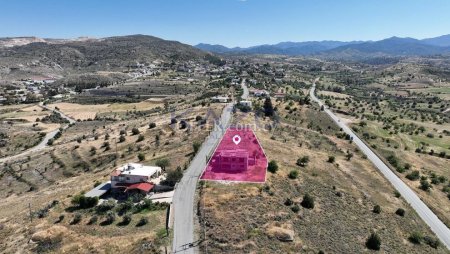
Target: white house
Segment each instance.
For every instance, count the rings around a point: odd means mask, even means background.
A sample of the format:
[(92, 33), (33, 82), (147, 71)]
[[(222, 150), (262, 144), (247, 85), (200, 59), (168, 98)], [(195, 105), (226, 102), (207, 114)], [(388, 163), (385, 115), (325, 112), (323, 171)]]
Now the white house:
[(141, 164), (135, 163), (128, 163), (114, 170), (111, 174), (111, 188), (115, 191), (122, 191), (126, 192), (130, 190), (138, 190), (147, 193), (155, 186), (151, 183), (151, 179), (160, 176), (162, 171), (161, 167), (149, 166), (145, 166)]
[(229, 101), (229, 97), (225, 96), (215, 96), (211, 98), (213, 102), (218, 102), (225, 103)]
[(270, 95), (268, 94), (270, 93), (265, 90), (252, 90), (253, 95), (256, 97), (262, 97)]
[(251, 107), (252, 106), (252, 102), (247, 100), (242, 100), (244, 101), (240, 101), (240, 103), (241, 105)]

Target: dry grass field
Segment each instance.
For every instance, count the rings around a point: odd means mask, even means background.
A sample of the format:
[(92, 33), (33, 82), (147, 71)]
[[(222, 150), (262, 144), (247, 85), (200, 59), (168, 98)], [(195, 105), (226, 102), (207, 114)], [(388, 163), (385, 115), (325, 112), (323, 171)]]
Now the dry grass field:
[(343, 118), (372, 149), (380, 155), (400, 178), (413, 189), (447, 226), (450, 226), (450, 160), (449, 114), (445, 111), (450, 105), (450, 100), (446, 95), (450, 94), (448, 83), (438, 81), (441, 77), (426, 75), (416, 68), (406, 65), (396, 69), (387, 69), (380, 73), (366, 73), (367, 77), (373, 75), (374, 82), (367, 85), (358, 86), (354, 85), (345, 91), (352, 97), (344, 100), (334, 97), (329, 97), (331, 108)]
[(141, 110), (147, 110), (159, 107), (165, 106), (162, 100), (152, 100), (148, 100), (136, 103), (123, 103), (103, 104), (89, 105), (63, 102), (47, 105), (51, 108), (58, 108), (64, 113), (73, 118), (77, 120), (82, 120), (95, 119), (96, 115), (100, 113), (124, 112), (128, 111)]
[[(381, 237), (381, 249), (383, 253), (448, 253), (442, 246), (435, 249), (425, 244), (415, 245), (408, 241), (409, 234), (416, 232), (426, 235), (433, 236), (424, 223), (401, 197), (395, 197), (393, 188), (364, 156), (350, 142), (335, 137), (336, 130), (332, 127), (326, 129), (326, 116), (316, 108), (308, 106), (298, 106), (297, 115), (286, 118), (284, 111), (280, 112), (281, 117), (285, 119), (275, 130), (258, 129), (257, 135), (269, 159), (277, 161), (279, 168), (275, 174), (268, 173), (266, 184), (227, 184), (212, 182), (203, 183), (199, 189), (199, 218), (200, 222), (199, 237), (206, 233), (206, 240), (202, 244), (202, 248), (210, 253), (317, 253), (321, 250), (327, 253), (366, 253), (365, 241), (373, 230)], [(303, 208), (301, 203), (306, 192), (314, 198), (314, 209)], [(296, 161), (303, 156), (308, 156), (309, 162), (304, 166), (297, 166)], [(406, 213), (404, 217), (394, 214), (398, 208), (405, 209)], [(241, 118), (240, 122), (252, 122), (253, 115)], [(382, 211), (378, 214), (373, 212), (374, 205), (380, 205)], [(298, 177), (288, 177), (294, 171), (298, 173)], [(349, 161), (346, 154), (350, 152), (354, 155)], [(334, 156), (334, 162), (328, 162), (330, 156)], [(310, 123), (309, 127), (302, 127), (304, 123)], [(321, 124), (322, 130), (315, 129)]]
[(34, 105), (28, 105), (24, 106), (2, 106), (0, 113), (0, 133), (2, 133), (2, 139), (6, 141), (6, 144), (0, 148), (0, 156), (4, 157), (17, 154), (26, 150), (38, 144), (42, 139), (45, 134), (59, 128), (60, 124), (48, 122), (37, 122), (37, 119), (41, 119), (46, 116), (50, 115), (49, 111), (44, 110), (38, 106)]
[[(430, 139), (426, 134), (410, 135), (405, 133), (393, 134), (383, 130), (383, 126), (374, 122), (368, 121), (368, 126), (361, 129), (363, 131), (379, 138), (366, 140), (382, 157), (387, 158), (392, 155), (398, 158), (399, 164), (403, 164), (408, 163), (412, 167), (403, 173), (397, 172), (394, 168), (393, 171), (399, 176), (409, 185), (444, 222), (445, 224), (450, 225), (450, 202), (447, 197), (447, 194), (441, 190), (449, 183), (447, 181), (441, 182), (433, 182), (432, 187), (427, 191), (420, 189), (420, 179), (410, 180), (406, 177), (409, 173), (417, 170), (421, 176), (425, 177), (429, 180), (433, 178), (433, 175), (446, 177), (444, 179), (450, 179), (449, 163), (449, 159), (426, 153), (418, 153), (414, 150), (419, 147), (424, 143), (428, 144), (427, 149), (438, 151), (445, 151), (450, 154), (450, 137), (445, 135), (440, 138), (438, 137), (442, 132), (437, 129), (445, 128), (445, 126), (428, 123), (426, 129), (432, 130), (435, 129), (439, 131), (429, 131), (426, 133), (434, 133), (435, 137)], [(423, 126), (423, 123), (415, 122), (417, 124)], [(358, 126), (355, 122), (354, 126)]]
[[(93, 212), (89, 210), (71, 211), (71, 200), (74, 195), (91, 189), (97, 181), (102, 182), (109, 180), (109, 174), (116, 166), (128, 162), (138, 162), (137, 154), (142, 153), (146, 158), (141, 162), (147, 165), (154, 165), (156, 160), (166, 158), (171, 162), (167, 170), (174, 170), (178, 167), (184, 168), (191, 158), (193, 149), (193, 141), (202, 142), (208, 133), (208, 125), (212, 124), (213, 119), (209, 118), (206, 125), (199, 125), (195, 117), (199, 116), (206, 117), (208, 110), (221, 111), (220, 106), (213, 105), (209, 107), (196, 107), (184, 115), (184, 110), (175, 112), (174, 115), (182, 115), (192, 128), (188, 129), (181, 129), (179, 123), (173, 126), (169, 126), (171, 114), (162, 114), (137, 118), (131, 121), (85, 121), (76, 123), (62, 132), (62, 136), (50, 147), (38, 153), (16, 159), (5, 164), (0, 175), (0, 196), (2, 200), (0, 207), (0, 247), (4, 253), (31, 253), (35, 252), (64, 253), (159, 253), (169, 244), (170, 238), (165, 233), (166, 210), (149, 211), (131, 215), (131, 224), (121, 225), (122, 218), (118, 215), (115, 222), (109, 225), (101, 225), (105, 215), (99, 215), (96, 223), (88, 225), (89, 220), (93, 217)], [(42, 218), (34, 217), (32, 223), (29, 219), (29, 205), (34, 214), (44, 208), (54, 200), (59, 203), (49, 209), (48, 215)], [(146, 218), (149, 222), (141, 227), (135, 226), (141, 218)], [(81, 214), (81, 221), (72, 225), (71, 222), (77, 215)], [(125, 141), (119, 142), (120, 131), (125, 131)], [(140, 135), (132, 135), (131, 128), (138, 128)], [(115, 106), (117, 110), (126, 110), (127, 106)], [(149, 129), (150, 122), (155, 122), (157, 127)], [(144, 107), (148, 104), (142, 103), (136, 107)], [(60, 215), (65, 217), (59, 223)], [(138, 140), (141, 134), (144, 140)], [(104, 146), (107, 141), (109, 149)]]
[(346, 94), (340, 93), (329, 91), (321, 91), (317, 94), (319, 95), (328, 96), (332, 96), (338, 98), (345, 98), (343, 99), (350, 97), (350, 96)]

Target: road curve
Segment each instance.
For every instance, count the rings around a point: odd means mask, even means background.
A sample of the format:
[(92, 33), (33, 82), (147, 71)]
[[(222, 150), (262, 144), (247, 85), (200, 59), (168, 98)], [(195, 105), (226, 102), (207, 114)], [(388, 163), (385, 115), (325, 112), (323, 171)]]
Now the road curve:
[[(47, 144), (50, 139), (54, 138), (57, 133), (59, 132), (59, 128), (57, 129), (52, 131), (46, 134), (46, 135), (39, 144), (31, 148), (26, 150), (19, 154), (14, 155), (2, 158), (0, 158), (0, 163), (3, 163), (16, 158), (22, 157), (41, 150), (48, 146)], [(54, 109), (52, 109), (40, 103), (38, 106), (44, 109), (52, 111), (59, 113), (62, 117), (68, 120), (71, 124), (76, 122), (75, 120), (61, 112), (61, 111)], [(66, 129), (69, 125), (65, 125), (61, 128)]]
[(60, 114), (62, 118), (64, 118), (70, 122), (68, 123), (72, 123), (71, 124), (76, 122), (75, 120), (67, 115), (60, 111), (55, 108), (56, 109), (53, 109), (45, 105), (42, 102), (38, 104), (38, 106), (44, 109), (55, 112)]
[(173, 253), (194, 253), (195, 246), (194, 241), (194, 201), (196, 186), (199, 178), (203, 170), (206, 166), (206, 160), (221, 139), (230, 122), (233, 104), (227, 104), (223, 110), (221, 117), (216, 124), (214, 129), (203, 144), (185, 172), (182, 179), (177, 185), (173, 198), (174, 224), (173, 230), (174, 234), (173, 245)]
[(310, 91), (310, 96), (312, 100), (317, 102), (321, 107), (324, 106), (324, 110), (340, 128), (342, 128), (344, 132), (350, 135), (353, 139), (353, 141), (367, 157), (371, 161), (402, 196), (425, 222), (447, 248), (450, 249), (450, 229), (433, 213), (417, 195), (417, 194), (402, 181), (363, 141), (330, 110), (315, 96), (315, 86), (316, 78)]

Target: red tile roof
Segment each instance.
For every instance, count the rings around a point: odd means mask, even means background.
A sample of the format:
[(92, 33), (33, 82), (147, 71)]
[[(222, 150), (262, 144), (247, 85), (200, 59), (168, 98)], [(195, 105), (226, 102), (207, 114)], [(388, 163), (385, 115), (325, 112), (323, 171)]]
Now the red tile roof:
[(141, 190), (145, 192), (149, 192), (152, 188), (153, 190), (154, 185), (150, 183), (135, 183), (137, 184), (132, 184), (127, 187), (126, 190), (126, 191), (130, 190), (137, 189)]

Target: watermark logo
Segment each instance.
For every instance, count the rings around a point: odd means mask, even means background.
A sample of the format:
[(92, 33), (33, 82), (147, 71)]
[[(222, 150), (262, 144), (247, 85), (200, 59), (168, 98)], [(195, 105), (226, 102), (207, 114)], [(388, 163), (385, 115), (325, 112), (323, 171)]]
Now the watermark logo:
[[(239, 130), (244, 130), (248, 129), (257, 130), (267, 130), (271, 131), (276, 129), (280, 123), (276, 116), (271, 118), (271, 121), (267, 121), (267, 117), (263, 117), (263, 113), (254, 112), (254, 117), (251, 117), (251, 112), (241, 112), (236, 115), (236, 109), (231, 107), (227, 107), (225, 114), (219, 115), (212, 109), (208, 109), (204, 118), (197, 119), (193, 125), (191, 120), (190, 122), (188, 118), (192, 117), (193, 109), (189, 108), (180, 113), (171, 112), (170, 117), (170, 126), (173, 131), (184, 129), (188, 131), (194, 131), (199, 128), (216, 132), (220, 131), (224, 132), (228, 127), (226, 119), (221, 119), (233, 116), (233, 128)], [(253, 119), (249, 123), (248, 119)]]

